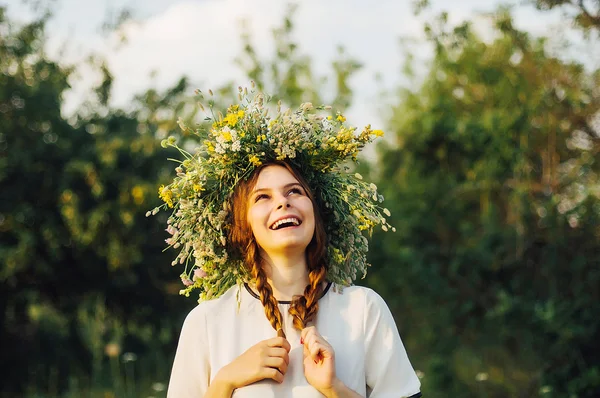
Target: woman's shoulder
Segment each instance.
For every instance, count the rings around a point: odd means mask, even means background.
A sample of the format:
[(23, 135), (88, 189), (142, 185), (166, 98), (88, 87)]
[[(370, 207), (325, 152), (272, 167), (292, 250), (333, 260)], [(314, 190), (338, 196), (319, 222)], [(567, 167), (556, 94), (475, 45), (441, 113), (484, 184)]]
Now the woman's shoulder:
[(196, 323), (205, 321), (205, 319), (213, 314), (218, 314), (231, 308), (238, 305), (238, 297), (239, 287), (235, 284), (219, 297), (214, 299), (200, 301), (188, 314), (186, 318), (186, 322), (192, 322)]
[(356, 285), (347, 286), (343, 286), (333, 283), (329, 289), (333, 299), (355, 302), (356, 303), (362, 302), (365, 306), (369, 307), (374, 305), (377, 306), (387, 306), (384, 300), (376, 291), (369, 287)]

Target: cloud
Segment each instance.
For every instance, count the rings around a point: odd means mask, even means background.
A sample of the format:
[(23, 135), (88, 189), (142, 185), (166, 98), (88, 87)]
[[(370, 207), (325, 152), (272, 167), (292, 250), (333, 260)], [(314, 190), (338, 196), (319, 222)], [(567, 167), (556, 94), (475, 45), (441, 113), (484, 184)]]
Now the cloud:
[[(173, 84), (183, 75), (189, 76), (194, 86), (204, 89), (219, 86), (229, 81), (242, 85), (247, 83), (243, 74), (233, 61), (242, 50), (240, 21), (246, 19), (257, 52), (263, 59), (273, 54), (272, 28), (281, 25), (288, 2), (267, 0), (149, 0), (138, 5), (133, 14), (145, 16), (140, 23), (131, 21), (122, 26), (120, 31), (107, 38), (83, 24), (95, 24), (84, 3), (72, 0), (63, 0), (71, 5), (62, 8), (50, 33), (59, 31), (57, 37), (70, 35), (70, 39), (80, 51), (75, 51), (66, 59), (79, 63), (84, 54), (96, 52), (104, 55), (114, 78), (113, 105), (124, 106), (130, 102), (132, 96), (150, 87), (164, 88)], [(448, 9), (451, 23), (473, 18), (474, 12), (495, 10), (500, 1), (467, 0), (449, 3), (441, 0), (433, 1), (433, 8), (428, 14), (417, 17), (413, 15), (410, 1), (380, 0), (373, 2), (353, 0), (302, 0), (293, 18), (295, 24), (294, 37), (299, 46), (299, 52), (311, 56), (316, 75), (331, 74), (331, 61), (336, 58), (338, 45), (343, 45), (349, 57), (359, 60), (365, 66), (349, 81), (355, 92), (355, 105), (348, 112), (349, 121), (356, 124), (382, 124), (377, 111), (382, 104), (378, 94), (381, 87), (392, 89), (403, 81), (400, 69), (404, 59), (399, 44), (399, 37), (412, 37), (423, 40), (423, 21), (443, 9)], [(98, 82), (99, 77), (89, 69), (81, 68), (79, 81), (74, 82), (75, 90), (67, 97), (69, 110), (74, 110), (85, 89)], [(529, 30), (539, 32), (548, 24), (544, 14), (530, 19), (531, 9), (516, 8), (517, 22)], [(415, 48), (418, 61), (431, 56), (431, 48), (425, 44)], [(486, 23), (483, 18), (475, 18), (476, 26), (484, 31)], [(127, 36), (126, 44), (119, 46), (121, 33)], [(381, 77), (381, 84), (375, 84), (374, 77), (377, 72)], [(72, 24), (70, 31), (60, 26)], [(122, 4), (122, 0), (115, 0), (117, 6)], [(83, 19), (77, 15), (90, 16)]]
[[(230, 80), (238, 81), (244, 78), (242, 73), (232, 61), (242, 51), (240, 20), (248, 20), (253, 42), (258, 53), (263, 57), (269, 56), (273, 50), (272, 29), (282, 23), (286, 3), (263, 0), (246, 1), (238, 0), (223, 0), (218, 1), (190, 1), (174, 4), (163, 13), (152, 17), (140, 24), (128, 23), (122, 28), (128, 43), (118, 51), (112, 51), (118, 38), (114, 37), (100, 50), (106, 54), (109, 65), (115, 76), (115, 99), (117, 103), (126, 103), (131, 93), (138, 92), (149, 85), (149, 77), (152, 70), (157, 72), (155, 83), (160, 86), (168, 85), (183, 74), (190, 76), (194, 82), (214, 87)], [(398, 39), (399, 35), (416, 34), (420, 31), (420, 25), (405, 4), (394, 1), (381, 1), (377, 3), (336, 1), (322, 2), (314, 0), (304, 0), (294, 16), (296, 27), (294, 36), (300, 47), (299, 51), (311, 55), (317, 74), (326, 74), (330, 69), (331, 61), (336, 57), (338, 45), (343, 45), (349, 55), (361, 61), (366, 66), (359, 81), (369, 82), (376, 71), (386, 75), (395, 73), (400, 62), (398, 51)]]

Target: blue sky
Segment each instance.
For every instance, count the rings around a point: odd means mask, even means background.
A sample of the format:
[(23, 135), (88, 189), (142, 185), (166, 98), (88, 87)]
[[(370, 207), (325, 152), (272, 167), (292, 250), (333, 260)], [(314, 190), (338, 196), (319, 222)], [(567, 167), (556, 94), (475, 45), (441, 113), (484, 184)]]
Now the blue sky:
[[(248, 20), (254, 43), (259, 54), (270, 55), (273, 44), (271, 29), (281, 23), (287, 2), (266, 0), (54, 0), (52, 8), (54, 16), (48, 26), (48, 54), (82, 66), (72, 80), (73, 89), (66, 98), (65, 112), (70, 113), (77, 109), (87, 89), (98, 81), (99, 77), (82, 62), (92, 53), (104, 55), (115, 77), (113, 105), (125, 107), (133, 95), (150, 86), (162, 88), (172, 84), (185, 73), (201, 89), (216, 87), (230, 79), (244, 86), (248, 83), (232, 59), (241, 52), (239, 21)], [(422, 38), (423, 21), (442, 10), (449, 12), (451, 22), (473, 19), (482, 35), (489, 33), (489, 22), (479, 14), (495, 9), (508, 1), (482, 0), (432, 1), (432, 10), (418, 18), (412, 14), (411, 0), (328, 0), (302, 0), (295, 16), (295, 36), (301, 52), (311, 57), (317, 75), (327, 75), (339, 45), (344, 46), (348, 55), (361, 61), (365, 67), (350, 80), (355, 93), (355, 103), (346, 113), (350, 122), (360, 125), (371, 123), (377, 127), (384, 127), (379, 110), (384, 104), (380, 96), (381, 89), (393, 89), (403, 82), (399, 71), (403, 61), (398, 42), (401, 35)], [(560, 12), (541, 13), (523, 4), (514, 7), (516, 26), (538, 35), (547, 35), (558, 30), (573, 35)], [(103, 34), (100, 28), (110, 11), (116, 12), (124, 7), (132, 9), (135, 19), (121, 28), (129, 40), (121, 45), (118, 33)], [(7, 5), (9, 16), (23, 21), (31, 18), (31, 13), (21, 0), (0, 0), (0, 4)], [(424, 45), (417, 53), (425, 66), (431, 50)], [(375, 74), (381, 75), (381, 84), (375, 84)]]

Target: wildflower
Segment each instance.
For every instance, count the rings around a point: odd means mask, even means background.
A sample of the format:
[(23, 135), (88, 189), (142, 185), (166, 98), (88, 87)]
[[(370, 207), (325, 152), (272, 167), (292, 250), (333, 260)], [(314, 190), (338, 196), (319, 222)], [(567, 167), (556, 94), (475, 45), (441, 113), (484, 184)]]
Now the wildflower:
[(262, 163), (259, 158), (255, 155), (252, 155), (249, 159), (250, 162), (255, 166), (260, 166)]
[(201, 279), (207, 276), (207, 273), (201, 268), (197, 268), (194, 270), (194, 274), (193, 279), (195, 281), (199, 279)]
[(372, 133), (374, 135), (377, 137), (382, 137), (384, 134), (385, 133), (381, 130), (373, 130)]
[(225, 131), (225, 129), (222, 133), (222, 136), (225, 142), (230, 141), (232, 140), (232, 136), (230, 131)]
[(163, 185), (162, 184), (159, 188), (158, 193), (159, 191), (159, 196), (171, 209), (173, 206), (173, 194), (171, 190)]
[(346, 121), (346, 119), (342, 114), (338, 114), (337, 118), (336, 120), (342, 123)]
[(309, 102), (305, 103), (304, 102), (301, 106), (302, 111), (305, 112), (311, 111), (313, 108), (313, 104)]

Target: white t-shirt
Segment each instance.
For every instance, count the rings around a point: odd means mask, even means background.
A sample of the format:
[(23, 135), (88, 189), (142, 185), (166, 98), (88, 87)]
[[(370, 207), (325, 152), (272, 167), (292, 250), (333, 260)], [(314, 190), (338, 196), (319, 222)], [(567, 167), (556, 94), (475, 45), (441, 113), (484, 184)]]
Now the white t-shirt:
[[(393, 318), (384, 300), (372, 289), (356, 286), (346, 287), (342, 290), (330, 284), (320, 301), (315, 327), (335, 350), (336, 375), (344, 384), (364, 397), (379, 398), (420, 397), (420, 382), (410, 363)], [(219, 369), (228, 364), (258, 342), (275, 337), (276, 333), (266, 318), (262, 304), (254, 292), (249, 289), (234, 286), (218, 299), (203, 302), (191, 311), (184, 322), (172, 370), (167, 398), (202, 398)], [(300, 343), (300, 332), (292, 327), (292, 316), (288, 314), (289, 302), (280, 302), (279, 307), (282, 314), (285, 333), (291, 346), (288, 369), (281, 384), (270, 379), (257, 382), (234, 391), (232, 398), (286, 398), (290, 397), (315, 398), (323, 396), (307, 382), (303, 372), (303, 347)], [(237, 293), (241, 302), (238, 311)]]

